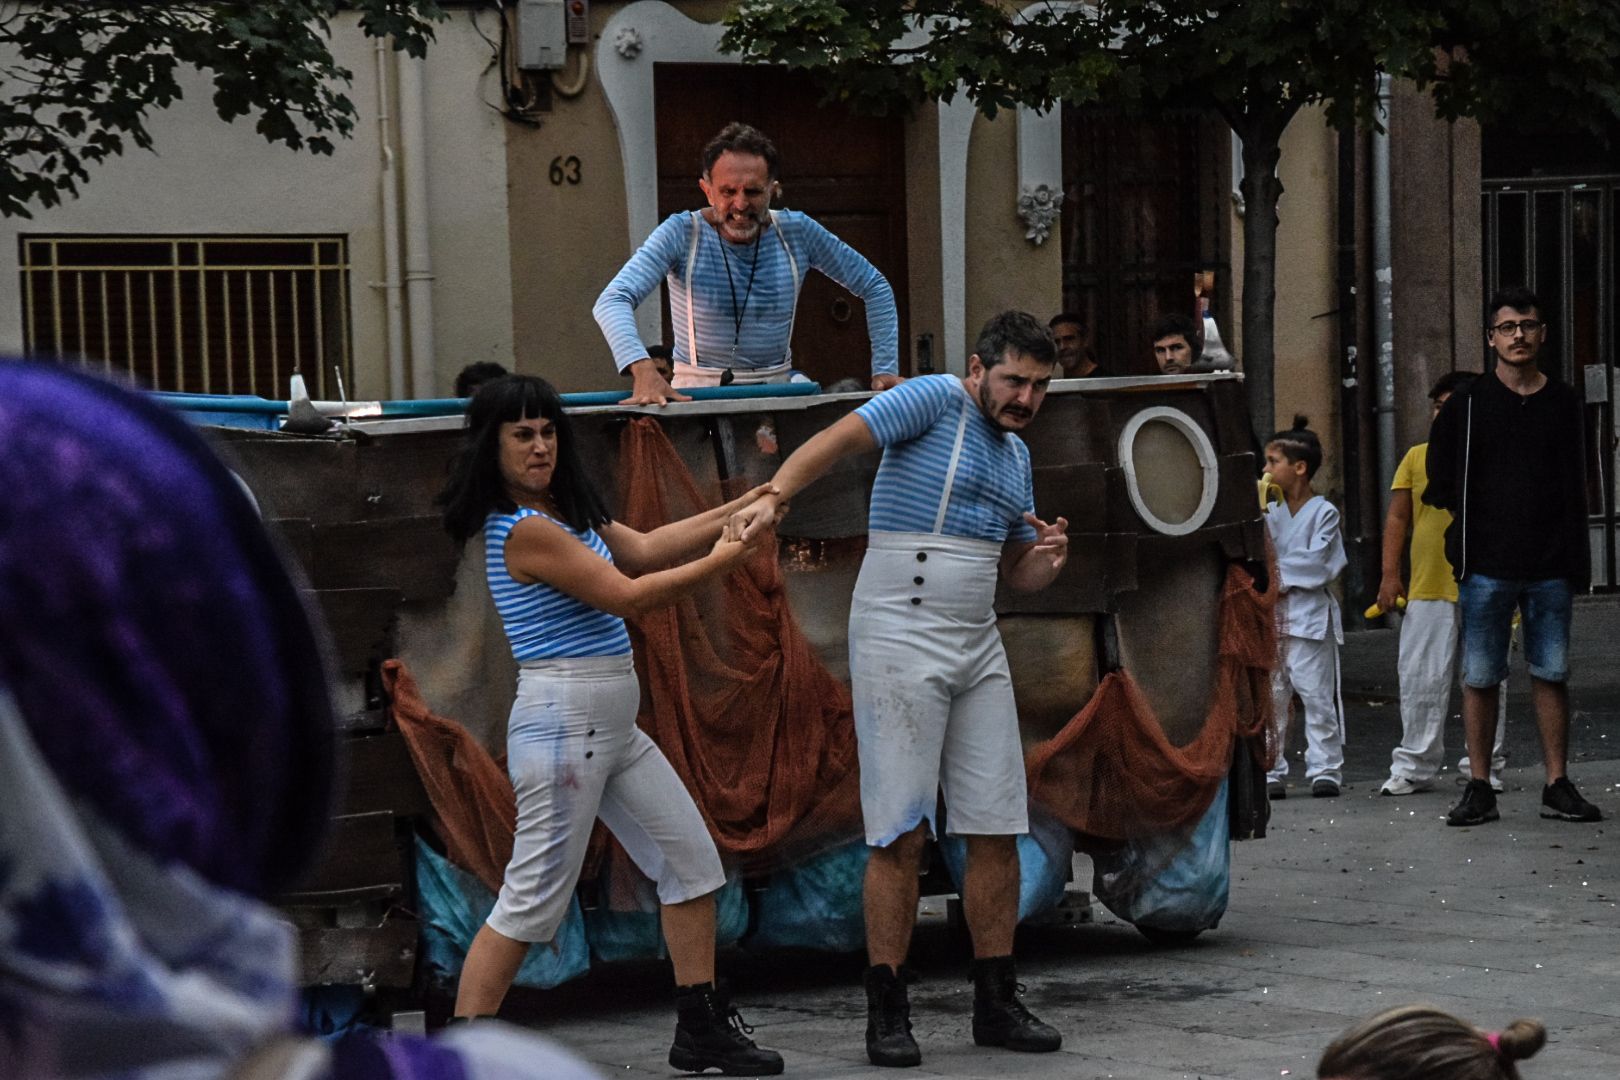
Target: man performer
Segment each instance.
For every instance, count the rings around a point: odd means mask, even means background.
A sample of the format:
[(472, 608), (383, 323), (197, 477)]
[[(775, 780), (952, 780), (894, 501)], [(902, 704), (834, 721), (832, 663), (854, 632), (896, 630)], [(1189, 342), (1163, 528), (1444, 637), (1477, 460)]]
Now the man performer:
[(725, 127), (704, 149), (699, 184), (710, 205), (702, 210), (674, 214), (658, 226), (599, 296), (593, 310), (621, 372), (628, 370), (634, 382), (627, 405), (689, 400), (660, 375), (639, 338), (633, 310), (667, 277), (674, 340), (675, 387), (787, 382), (791, 373), (790, 344), (800, 286), (810, 268), (819, 270), (865, 302), (872, 357), (872, 389), (881, 391), (898, 383), (898, 315), (891, 286), (869, 261), (803, 212), (770, 210), (769, 205), (778, 188), (778, 150), (760, 131), (737, 122)]
[(1486, 306), (1486, 334), (1497, 359), (1493, 371), (1454, 391), (1435, 419), (1428, 447), (1426, 504), (1451, 511), (1454, 519), (1446, 534), (1446, 554), (1458, 581), (1461, 621), (1464, 724), (1471, 776), (1459, 803), (1447, 815), (1448, 826), (1477, 825), (1500, 818), (1489, 776), (1499, 685), (1506, 676), (1514, 607), (1521, 611), (1524, 644), (1546, 773), (1540, 816), (1580, 822), (1601, 821), (1601, 810), (1586, 801), (1566, 775), (1569, 714), (1567, 687), (1573, 593), (1586, 588), (1590, 576), (1582, 406), (1574, 389), (1540, 371), (1537, 359), (1548, 333), (1538, 298), (1525, 288), (1499, 290)]
[(1064, 312), (1051, 317), (1048, 325), (1056, 347), (1060, 378), (1097, 378), (1112, 377), (1112, 373), (1096, 362), (1089, 326), (1079, 314)]
[(847, 455), (883, 449), (871, 497), (868, 547), (852, 600), (849, 647), (868, 860), (864, 890), (867, 943), (868, 1056), (877, 1066), (917, 1066), (922, 1055), (911, 1033), (904, 963), (914, 925), (922, 854), (935, 825), (939, 788), (944, 788), (948, 832), (966, 840), (967, 862), (962, 897), (973, 946), (974, 1042), (1026, 1051), (1056, 1051), (1062, 1038), (1020, 1003), (1012, 949), (1020, 885), (1016, 836), (1028, 831), (1024, 767), (1010, 674), (992, 609), (999, 574), (1013, 589), (1038, 590), (1054, 580), (1067, 558), (1066, 519), (1049, 524), (1035, 517), (1029, 451), (1016, 434), (1034, 420), (1053, 375), (1056, 351), (1045, 327), (1025, 312), (998, 313), (983, 327), (964, 377), (941, 374), (911, 379), (813, 436), (784, 462), (772, 480), (777, 490), (736, 515), (744, 539), (771, 523), (791, 498)]

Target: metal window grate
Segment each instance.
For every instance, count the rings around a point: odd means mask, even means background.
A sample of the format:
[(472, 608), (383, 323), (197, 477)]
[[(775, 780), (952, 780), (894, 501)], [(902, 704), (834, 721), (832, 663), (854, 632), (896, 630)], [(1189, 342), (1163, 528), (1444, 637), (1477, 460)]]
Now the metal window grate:
[(335, 371), (351, 386), (347, 240), (340, 236), (23, 236), (19, 238), (25, 344), (32, 356), (90, 359), (159, 390), (285, 397), (291, 374), (302, 373), (313, 396), (336, 397)]

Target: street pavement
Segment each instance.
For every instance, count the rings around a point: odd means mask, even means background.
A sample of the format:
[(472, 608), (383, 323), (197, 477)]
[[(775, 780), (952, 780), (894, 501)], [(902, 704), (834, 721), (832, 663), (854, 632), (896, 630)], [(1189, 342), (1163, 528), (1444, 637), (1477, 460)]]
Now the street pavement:
[[(721, 964), (759, 1041), (785, 1053), (790, 1077), (1029, 1077), (1239, 1080), (1313, 1076), (1322, 1047), (1354, 1021), (1386, 1007), (1423, 1000), (1489, 1029), (1526, 1015), (1548, 1025), (1550, 1045), (1522, 1068), (1526, 1079), (1611, 1080), (1620, 1075), (1620, 870), (1615, 848), (1620, 799), (1620, 673), (1606, 655), (1620, 638), (1620, 603), (1593, 600), (1577, 610), (1571, 775), (1612, 820), (1583, 826), (1538, 817), (1542, 776), (1522, 669), (1510, 693), (1510, 762), (1499, 822), (1471, 829), (1447, 828), (1442, 817), (1458, 794), (1453, 778), (1461, 725), (1448, 736), (1449, 770), (1436, 791), (1397, 799), (1377, 795), (1399, 727), (1394, 674), (1395, 635), (1386, 629), (1351, 635), (1343, 656), (1350, 752), (1342, 797), (1312, 800), (1301, 787), (1276, 804), (1268, 838), (1234, 845), (1230, 907), (1220, 927), (1179, 948), (1156, 948), (1097, 904), (1091, 922), (1020, 930), (1018, 950), (1028, 1006), (1066, 1035), (1058, 1054), (1024, 1055), (972, 1046), (966, 943), (941, 917), (927, 918), (914, 945), (913, 1015), (924, 1064), (912, 1071), (876, 1070), (864, 1060), (861, 957), (811, 953), (727, 954)], [(667, 965), (600, 966), (582, 981), (546, 993), (516, 992), (505, 1014), (576, 1050), (610, 1077), (672, 1076), (665, 1062), (673, 1021)], [(1076, 885), (1090, 884), (1089, 859), (1076, 856)]]

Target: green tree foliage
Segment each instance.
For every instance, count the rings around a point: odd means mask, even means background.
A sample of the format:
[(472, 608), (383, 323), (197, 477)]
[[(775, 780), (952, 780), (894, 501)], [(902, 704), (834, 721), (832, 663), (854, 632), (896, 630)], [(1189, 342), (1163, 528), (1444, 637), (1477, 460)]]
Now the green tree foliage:
[(1276, 173), (1283, 133), (1302, 107), (1321, 105), (1331, 125), (1378, 125), (1375, 73), (1385, 72), (1432, 89), (1439, 116), (1511, 123), (1602, 126), (1620, 116), (1620, 4), (1612, 0), (1103, 0), (1020, 5), (962, 0), (742, 0), (729, 17), (723, 47), (753, 60), (783, 64), (817, 73), (831, 97), (861, 109), (880, 111), (963, 93), (987, 116), (1010, 106), (1101, 103), (1145, 112), (1178, 106), (1217, 110), (1242, 141), (1245, 175), (1243, 355), (1255, 428), (1271, 432), (1277, 205), (1283, 189)]
[(0, 2), (0, 215), (31, 217), (30, 206), (53, 207), (90, 179), (90, 168), (132, 145), (152, 150), (149, 117), (182, 98), (182, 70), (192, 68), (212, 78), (213, 108), (226, 122), (252, 115), (256, 130), (270, 142), (330, 154), (334, 137), (348, 137), (357, 113), (343, 92), (353, 75), (334, 60), (330, 50), (330, 21), (345, 8), (358, 13), (361, 29), (370, 36), (390, 38), (394, 47), (421, 57), (432, 38), (432, 23), (445, 17), (436, 0), (233, 0), (192, 3)]

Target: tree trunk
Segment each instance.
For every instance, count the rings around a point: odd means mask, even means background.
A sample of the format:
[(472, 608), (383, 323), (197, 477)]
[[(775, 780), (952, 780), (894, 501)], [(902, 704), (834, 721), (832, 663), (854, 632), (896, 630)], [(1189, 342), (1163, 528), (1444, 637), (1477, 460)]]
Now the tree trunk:
[(1243, 232), (1242, 361), (1252, 425), (1261, 444), (1275, 432), (1275, 378), (1274, 327), (1276, 292), (1276, 244), (1278, 224), (1277, 206), (1284, 187), (1276, 173), (1285, 119), (1281, 125), (1251, 123), (1238, 133), (1242, 141), (1244, 176), (1240, 186), (1245, 205)]

